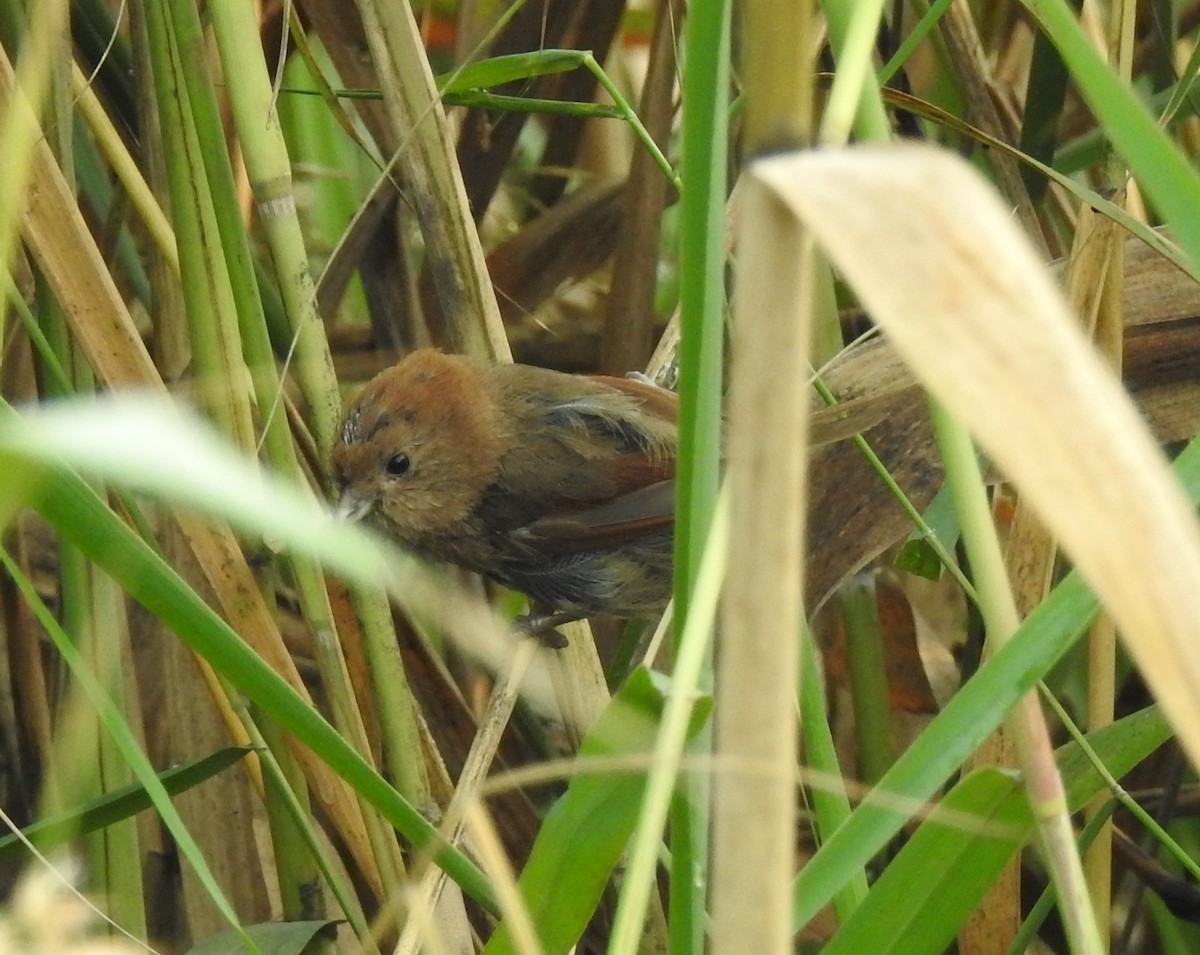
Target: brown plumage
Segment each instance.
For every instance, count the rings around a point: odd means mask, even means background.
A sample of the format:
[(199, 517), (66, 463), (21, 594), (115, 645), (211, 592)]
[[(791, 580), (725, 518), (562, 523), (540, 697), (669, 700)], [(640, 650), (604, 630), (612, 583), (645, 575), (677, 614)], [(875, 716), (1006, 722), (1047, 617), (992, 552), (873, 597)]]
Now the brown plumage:
[(342, 514), (351, 518), (366, 517), (401, 545), (426, 558), (452, 563), (492, 578), (559, 612), (583, 615), (602, 613), (630, 616), (661, 610), (670, 595), (676, 443), (676, 399), (672, 393), (628, 379), (575, 376), (523, 365), (496, 365), (426, 349), (412, 354), (371, 381), (348, 409), (333, 456)]

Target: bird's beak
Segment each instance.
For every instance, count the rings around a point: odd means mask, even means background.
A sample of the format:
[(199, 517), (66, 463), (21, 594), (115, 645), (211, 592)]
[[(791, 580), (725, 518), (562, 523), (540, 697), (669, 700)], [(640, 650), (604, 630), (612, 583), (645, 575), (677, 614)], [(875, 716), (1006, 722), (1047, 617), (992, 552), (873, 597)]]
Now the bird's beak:
[(347, 489), (343, 491), (335, 510), (335, 516), (340, 520), (350, 522), (356, 522), (366, 517), (373, 509), (376, 502), (370, 498), (360, 498)]

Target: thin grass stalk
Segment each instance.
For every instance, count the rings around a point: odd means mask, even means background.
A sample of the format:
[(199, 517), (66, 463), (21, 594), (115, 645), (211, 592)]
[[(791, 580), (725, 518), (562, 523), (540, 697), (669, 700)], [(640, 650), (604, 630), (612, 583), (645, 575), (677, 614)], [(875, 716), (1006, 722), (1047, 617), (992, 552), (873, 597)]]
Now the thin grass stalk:
[[(94, 721), (80, 716), (78, 690), (73, 688), (63, 693), (58, 705), (62, 720), (56, 733), (59, 738), (53, 752), (47, 755), (46, 773), (49, 784), (46, 788), (45, 797), (56, 801), (44, 803), (49, 812), (62, 812), (73, 803), (85, 801), (99, 794), (99, 754), (94, 739), (97, 728)], [(90, 566), (78, 548), (64, 548), (64, 557), (59, 576), (59, 596), (63, 632), (74, 646), (90, 653), (95, 651), (90, 633)], [(71, 731), (62, 732), (62, 725), (70, 725)]]
[[(1124, 326), (1123, 287), (1125, 232), (1108, 220), (1102, 220), (1092, 210), (1085, 208), (1080, 216), (1068, 276), (1068, 287), (1072, 304), (1092, 328), (1095, 341), (1120, 377)], [(1117, 630), (1111, 617), (1102, 612), (1089, 629), (1087, 640), (1087, 726), (1091, 731), (1112, 723), (1115, 715), (1117, 652)], [(1084, 867), (1099, 925), (1105, 928), (1104, 939), (1108, 940), (1111, 917), (1113, 829), (1111, 823), (1101, 825), (1084, 858)], [(1099, 794), (1085, 810), (1085, 819), (1090, 819), (1106, 811), (1104, 794)]]
[(872, 66), (876, 38), (885, 4), (884, 0), (857, 2), (850, 0), (826, 0), (823, 5), (828, 25), (830, 42), (837, 60), (837, 70), (822, 117), (819, 138), (824, 144), (845, 145), (852, 129), (863, 141), (886, 141), (891, 138), (891, 124), (885, 109)]
[(456, 350), (511, 361), (511, 353), (488, 275), (479, 238), (472, 220), (446, 117), (438, 96), (417, 25), (410, 6), (374, 0), (357, 0), (371, 55), (378, 72), (384, 103), (400, 146), (393, 170), (407, 182), (406, 196), (413, 202), (425, 240), (425, 256), (448, 323), (447, 332)]
[[(879, 0), (868, 3), (847, 3), (842, 0), (828, 0), (823, 4), (828, 24), (830, 43), (837, 60), (837, 71), (822, 115), (819, 138), (825, 145), (845, 145), (852, 129), (862, 141), (885, 142), (891, 140), (891, 125), (872, 69), (875, 44), (884, 4)], [(883, 635), (880, 628), (873, 586), (861, 580), (840, 596), (849, 664), (849, 676), (855, 715), (855, 731), (859, 761), (859, 776), (870, 783), (876, 781), (895, 757), (890, 728), (890, 705), (883, 665)], [(832, 328), (840, 339), (840, 325), (836, 309), (823, 309), (817, 318), (818, 337), (832, 338), (832, 332), (821, 333), (821, 328)], [(814, 349), (814, 365), (833, 357), (819, 353)], [(822, 261), (822, 269), (829, 277), (824, 284), (833, 286), (827, 262)], [(866, 442), (860, 435), (856, 440), (865, 447)]]
[(358, 896), (342, 870), (332, 856), (328, 842), (322, 839), (315, 827), (310, 804), (303, 798), (308, 792), (305, 778), (301, 775), (298, 786), (296, 777), (278, 760), (250, 714), (248, 706), (238, 708), (242, 722), (250, 731), (255, 746), (260, 752), (264, 781), (269, 778), (289, 810), (293, 823), (303, 839), (307, 841), (309, 851), (336, 902), (362, 948), (364, 955), (380, 955)]
[[(270, 827), (274, 867), (276, 871), (283, 918), (287, 922), (322, 918), (326, 915), (316, 856), (311, 850), (302, 829), (313, 826), (311, 808), (308, 802), (303, 776), (295, 762), (290, 760), (275, 763), (277, 774), (264, 772), (264, 799), (268, 807), (267, 819)], [(272, 754), (286, 754), (286, 746), (282, 738), (282, 730), (268, 719), (263, 721), (261, 727), (262, 739)], [(299, 803), (300, 817), (281, 810), (289, 795), (283, 791), (286, 785)]]
[[(495, 683), (477, 733), (465, 760), (456, 788), (442, 820), (441, 831), (446, 841), (453, 845), (460, 845), (465, 829), (467, 811), (478, 802), (481, 789), (520, 694), (522, 682), (539, 649), (537, 639), (526, 636), (516, 644), (508, 669)], [(422, 941), (427, 940), (426, 917), (432, 919), (446, 888), (447, 875), (439, 869), (430, 868), (422, 878), (419, 888), (412, 893), (407, 920), (393, 955), (417, 955)]]
[[(103, 790), (98, 720), (77, 682), (67, 677), (58, 703), (53, 748), (47, 755), (45, 774), (48, 783), (42, 790), (41, 811), (48, 814), (58, 813), (99, 796)], [(99, 644), (93, 631), (91, 573), (93, 569), (78, 548), (64, 548), (59, 574), (59, 598), (63, 634), (92, 667), (109, 659), (97, 657)], [(82, 840), (83, 851), (89, 870), (94, 872), (100, 891), (107, 891), (106, 843), (103, 831), (85, 834)], [(110, 684), (111, 668), (101, 669), (103, 683)]]
[(337, 382), (323, 324), (317, 312), (315, 288), (293, 192), (291, 166), (275, 106), (274, 93), (252, 8), (235, 0), (214, 0), (208, 4), (243, 156), (275, 268), (275, 272), (294, 337), (296, 379), (305, 398), (323, 472), (330, 474), (329, 460), (341, 411)]
[[(675, 652), (680, 654), (718, 491), (724, 323), (725, 217), (730, 61), (729, 45), (731, 5), (727, 0), (701, 0), (690, 5), (684, 28), (684, 92), (681, 133), (680, 260), (679, 436), (675, 534)], [(686, 955), (704, 950), (708, 865), (710, 781), (702, 774), (688, 774), (671, 811), (670, 838), (669, 944), (672, 955)], [(711, 750), (711, 734), (705, 730), (688, 744), (688, 755), (705, 758)], [(711, 686), (711, 656), (701, 667), (700, 686)]]
[(873, 785), (887, 771), (895, 757), (885, 658), (885, 638), (881, 625), (874, 577), (868, 574), (861, 574), (845, 584), (839, 594), (839, 604), (845, 620), (850, 685), (852, 689), (858, 756), (858, 775), (862, 781)]
[[(297, 556), (290, 560), (306, 618), (316, 634), (316, 655), (332, 711), (334, 725), (372, 766), (373, 760), (362, 715), (358, 708), (342, 649), (337, 637), (321, 571), (314, 561)], [(360, 796), (360, 807), (379, 870), (388, 891), (398, 891), (405, 869), (395, 835), (375, 810)]]
[[(1124, 235), (1113, 227), (1100, 233), (1108, 239), (1104, 246), (1107, 268), (1099, 287), (1094, 338), (1119, 378), (1123, 363), (1124, 323)], [(1096, 730), (1111, 723), (1115, 717), (1118, 639), (1116, 626), (1108, 614), (1101, 614), (1089, 630), (1087, 660), (1087, 725), (1089, 730)], [(1105, 942), (1109, 941), (1112, 903), (1113, 826), (1109, 820), (1100, 824), (1096, 837), (1084, 855), (1085, 873)], [(1112, 4), (1109, 11), (1109, 59), (1115, 73), (1128, 85), (1133, 77), (1133, 52), (1136, 35), (1136, 3), (1121, 0)], [(1108, 185), (1116, 190), (1114, 201), (1127, 208), (1130, 192), (1124, 186), (1129, 172), (1115, 151), (1110, 150), (1104, 168), (1104, 177)], [(1085, 809), (1085, 819), (1107, 818), (1105, 799), (1098, 795)]]
[(20, 218), (27, 196), (27, 182), (37, 145), (42, 134), (36, 117), (47, 95), (53, 71), (53, 51), (60, 43), (68, 28), (67, 3), (63, 0), (40, 0), (28, 14), (28, 28), (22, 39), (22, 51), (15, 73), (5, 85), (0, 122), (0, 142), (4, 143), (6, 173), (0, 186), (0, 264), (7, 268), (12, 260)]
[(183, 53), (177, 66), (187, 90), (197, 148), (197, 159), (208, 190), (207, 202), (201, 209), (202, 221), (211, 222), (217, 249), (209, 265), (213, 272), (214, 293), (236, 317), (242, 357), (249, 374), (265, 447), (271, 464), (285, 475), (298, 476), (299, 470), (291, 438), (279, 407), (281, 386), (275, 367), (275, 358), (265, 327), (264, 309), (228, 152), (221, 112), (206, 61), (207, 48), (198, 12), (191, 4), (172, 4), (168, 23), (170, 34)]
[[(144, 743), (131, 649), (124, 597), (115, 583), (96, 567), (91, 574), (95, 643), (98, 662), (103, 662), (108, 690), (139, 741)], [(147, 917), (141, 847), (136, 819), (130, 818), (103, 829), (106, 869), (104, 874), (109, 916), (133, 936), (140, 938), (146, 937)], [(101, 789), (108, 793), (134, 782), (136, 778), (117, 745), (107, 734), (98, 731)]]
[[(1036, 513), (1024, 499), (1018, 499), (1004, 554), (1006, 571), (1019, 617), (1024, 620), (1049, 592), (1057, 549), (1053, 540)], [(1001, 952), (1019, 930), (1021, 923), (1021, 868), (1019, 858), (1014, 858), (1001, 872), (982, 903), (970, 917), (959, 936), (966, 955), (984, 955)], [(1003, 725), (985, 741), (967, 763), (967, 769), (983, 766), (1015, 767), (1019, 764), (1015, 743), (1008, 726)], [(984, 647), (984, 660), (989, 656), (993, 647)]]
[(172, 6), (160, 0), (149, 0), (144, 6), (152, 73), (163, 138), (174, 228), (177, 236), (192, 361), (192, 377), (198, 386), (197, 401), (215, 420), (221, 430), (247, 452), (256, 446), (246, 394), (237, 387), (244, 375), (236, 315), (212, 206), (212, 198), (196, 131), (185, 68), (195, 71), (200, 51), (187, 44), (187, 37), (177, 38), (169, 18)]
[[(1087, 638), (1088, 656), (1088, 727), (1093, 730), (1109, 724), (1114, 720), (1116, 691), (1115, 670), (1117, 647), (1117, 630), (1110, 616), (1102, 613), (1089, 630)], [(1113, 826), (1111, 821), (1101, 824), (1096, 838), (1089, 847), (1083, 861), (1086, 880), (1096, 913), (1098, 924), (1104, 928), (1104, 940), (1109, 940), (1112, 906)], [(1109, 796), (1099, 793), (1086, 807), (1084, 817), (1088, 822), (1104, 815)]]
[[(1009, 134), (988, 90), (989, 65), (967, 0), (952, 0), (939, 24), (949, 53), (947, 64), (958, 72), (958, 79), (974, 124), (1003, 141), (1012, 142), (1016, 137)], [(989, 156), (1002, 194), (1015, 205), (1017, 217), (1027, 234), (1043, 254), (1047, 254), (1047, 247), (1039, 220), (1031, 202), (1015, 161), (1005, 154), (994, 153)]]
[[(810, 797), (817, 824), (817, 833), (833, 833), (850, 815), (851, 809), (831, 730), (818, 647), (809, 634), (801, 638), (801, 651), (798, 709), (807, 767), (831, 782), (830, 786), (813, 786)], [(844, 924), (866, 897), (868, 890), (866, 871), (861, 869), (835, 895), (832, 903), (839, 922)]]
[[(1124, 234), (1107, 220), (1102, 220), (1086, 206), (1077, 225), (1067, 276), (1068, 292), (1076, 313), (1085, 316), (1107, 315), (1109, 328), (1116, 307), (1115, 321), (1122, 322), (1120, 281)], [(1047, 592), (1056, 549), (1038, 517), (1022, 502), (1018, 506), (1006, 559), (1012, 576), (1019, 609), (1024, 615)], [(1095, 662), (1089, 666), (1089, 693), (1110, 717), (1115, 696), (1112, 668), (1115, 662), (1115, 632), (1102, 615), (1094, 625), (1092, 633), (1104, 632), (1098, 643), (1089, 639), (1089, 655)], [(1111, 861), (1111, 838), (1102, 837), (1090, 846), (1085, 865), (1098, 924), (1103, 927), (1108, 925)], [(1008, 923), (1014, 925), (1019, 917), (1019, 872), (1015, 859), (1004, 877), (1011, 886), (1008, 903)], [(996, 751), (980, 752), (980, 759), (1010, 762), (1014, 755), (1012, 744), (1002, 730), (991, 745)], [(1092, 804), (1095, 812), (1103, 811), (1102, 798)], [(996, 941), (995, 926), (989, 926), (986, 934)]]
[(797, 745), (794, 680), (803, 612), (801, 596), (807, 426), (807, 381), (794, 370), (807, 367), (814, 298), (812, 243), (769, 190), (753, 179), (742, 186), (736, 314), (738, 342), (731, 385), (729, 459), (732, 508), (728, 576), (721, 619), (726, 651), (718, 654), (713, 832), (712, 950), (722, 955), (751, 951), (766, 955), (793, 951), (789, 883), (793, 872), (796, 801), (794, 773)]
[[(49, 780), (45, 770), (53, 750), (53, 707), (49, 696), (48, 661), (44, 658), (42, 642), (32, 612), (17, 596), (15, 586), (5, 582), (0, 598), (0, 610), (6, 623), (14, 624), (5, 634), (6, 667), (14, 689), (12, 709), (19, 717), (21, 731), (27, 741), (27, 763), (42, 768), (41, 797), (47, 800), (57, 798), (48, 789)], [(35, 794), (32, 782), (20, 787), (20, 795), (31, 805), (39, 794)], [(18, 539), (13, 546), (18, 549), (17, 560), (23, 567), (28, 565), (28, 550)]]
[(422, 755), (419, 702), (413, 696), (398, 644), (390, 605), (385, 594), (354, 587), (349, 593), (361, 631), (381, 733), (384, 763), (389, 769), (397, 789), (415, 807), (432, 808), (434, 804), (429, 773)]
[(177, 275), (179, 270), (178, 252), (172, 227), (142, 173), (135, 158), (130, 154), (108, 114), (76, 63), (72, 60), (71, 92), (79, 114), (86, 123), (100, 150), (140, 218), (157, 251), (172, 267)]
[(222, 230), (219, 218), (220, 183), (211, 170), (225, 153), (223, 142), (215, 149), (213, 130), (216, 117), (207, 70), (204, 44), (198, 23), (191, 24), (186, 14), (195, 12), (189, 4), (172, 3), (167, 5), (164, 36), (170, 73), (168, 99), (159, 99), (159, 109), (168, 111), (164, 123), (164, 153), (172, 179), (172, 210), (177, 228), (185, 227), (198, 240), (193, 248), (185, 242), (193, 271), (188, 290), (204, 289), (199, 299), (207, 308), (193, 308), (190, 296), (185, 297), (187, 327), (192, 347), (192, 379), (200, 400), (218, 411), (218, 421), (245, 452), (250, 454), (257, 444), (253, 420), (253, 396), (250, 391), (240, 333), (239, 305), (245, 292), (231, 278), (225, 247), (227, 229)]
[[(156, 226), (147, 226), (147, 231), (155, 236), (154, 247), (143, 250), (149, 278), (154, 333), (152, 346), (156, 372), (163, 381), (175, 382), (183, 378), (190, 363), (190, 348), (186, 326), (178, 247), (173, 227), (168, 219), (169, 189), (162, 116), (157, 108), (158, 96), (156, 92), (145, 6), (144, 1), (130, 5), (130, 30), (134, 60), (137, 65), (134, 75), (138, 122), (144, 143), (139, 162), (127, 153), (115, 129), (102, 136), (93, 130), (93, 136), (103, 144), (116, 136), (120, 151), (101, 147), (127, 196), (149, 192), (148, 200), (157, 208), (162, 221)], [(145, 181), (132, 185), (126, 183), (130, 169), (146, 177)], [(162, 249), (169, 245), (169, 254)]]
[[(1056, 767), (1048, 730), (1035, 695), (1028, 694), (1011, 719), (1029, 798), (1046, 861), (1058, 890), (1063, 919), (1073, 952), (1077, 955), (1100, 955), (1105, 951), (1083, 874), (1061, 780)], [(934, 401), (930, 401), (935, 433), (946, 467), (946, 478), (959, 518), (974, 575), (989, 642), (1000, 648), (1019, 626), (1019, 618), (1004, 569), (1004, 564), (974, 447), (968, 432)]]
[(655, 876), (663, 827), (674, 808), (679, 771), (685, 755), (688, 726), (709, 659), (720, 586), (725, 575), (729, 526), (729, 498), (727, 490), (719, 496), (697, 581), (692, 613), (682, 625), (672, 678), (672, 689), (664, 707), (637, 826), (630, 843), (628, 864), (620, 892), (609, 943), (608, 955), (632, 955), (637, 952)]
[[(209, 859), (220, 884), (242, 919), (251, 924), (272, 917), (271, 900), (277, 873), (263, 812), (261, 779), (236, 770), (213, 779), (203, 790), (183, 793), (177, 805), (201, 853)], [(173, 762), (199, 752), (213, 751), (246, 734), (236, 721), (237, 705), (215, 706), (213, 693), (223, 699), (229, 688), (211, 673), (203, 673), (184, 644), (174, 640), (168, 629), (154, 624), (144, 670), (162, 682), (155, 712), (158, 721), (170, 731), (159, 741), (161, 757)], [(185, 910), (187, 933), (194, 938), (205, 938), (223, 931), (225, 922), (204, 885), (188, 867), (183, 869), (178, 893)], [(176, 538), (169, 541), (168, 560), (186, 566), (188, 557)], [(237, 724), (237, 732), (230, 731), (229, 718)]]
[[(64, 631), (93, 667), (123, 713), (128, 713), (121, 676), (125, 669), (120, 662), (129, 650), (126, 628), (112, 583), (90, 564), (79, 549), (64, 542), (59, 549), (59, 607)], [(60, 811), (130, 783), (134, 778), (74, 683), (61, 711), (65, 715), (58, 734), (58, 744), (47, 756), (43, 805), (45, 811)], [(130, 819), (85, 836), (83, 842), (97, 892), (103, 897), (106, 915), (127, 931), (139, 937), (145, 934), (146, 917), (142, 888), (142, 869), (136, 825)], [(61, 369), (72, 369), (74, 381), (60, 381), (48, 375), (44, 397), (53, 398), (93, 392), (95, 378), (72, 343), (66, 319), (43, 281), (37, 284), (38, 309), (51, 353), (41, 355), (41, 364), (53, 359)]]
[[(68, 811), (99, 797), (103, 785), (98, 748), (101, 726), (80, 685), (68, 670), (59, 676), (61, 688), (53, 713), (52, 745), (43, 766), (48, 785), (42, 787), (38, 808), (39, 815), (50, 816)], [(98, 894), (104, 898), (106, 910), (109, 891), (106, 839), (103, 831), (78, 834), (80, 861), (94, 878)], [(87, 633), (76, 635), (63, 630), (63, 635), (89, 666), (97, 663), (96, 641)]]
[(677, 620), (684, 622), (700, 561), (718, 485), (724, 320), (725, 213), (729, 63), (728, 40), (730, 10), (725, 0), (709, 0), (691, 6), (685, 27), (686, 49), (682, 130), (680, 217), (680, 341), (678, 350), (679, 434), (679, 467), (675, 540), (675, 600)]

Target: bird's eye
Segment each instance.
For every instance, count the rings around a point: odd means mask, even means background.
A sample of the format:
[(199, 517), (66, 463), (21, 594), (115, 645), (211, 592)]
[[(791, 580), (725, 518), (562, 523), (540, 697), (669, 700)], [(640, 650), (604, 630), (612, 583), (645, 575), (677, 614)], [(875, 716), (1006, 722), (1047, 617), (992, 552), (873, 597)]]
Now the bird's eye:
[(411, 469), (411, 460), (407, 453), (401, 452), (391, 457), (387, 462), (385, 466), (386, 473), (390, 476), (395, 477), (402, 477), (409, 473)]

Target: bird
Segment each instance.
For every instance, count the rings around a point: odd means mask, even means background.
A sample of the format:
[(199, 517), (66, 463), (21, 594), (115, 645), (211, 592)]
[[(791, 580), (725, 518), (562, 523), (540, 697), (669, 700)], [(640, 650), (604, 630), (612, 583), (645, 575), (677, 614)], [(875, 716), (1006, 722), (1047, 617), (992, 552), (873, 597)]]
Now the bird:
[(661, 612), (671, 595), (678, 406), (675, 394), (634, 378), (576, 375), (520, 364), (498, 364), (433, 349), (418, 349), (368, 382), (346, 410), (331, 454), (340, 517), (365, 521), (409, 551), (425, 559), (459, 566), (526, 595), (544, 612), (526, 618), (525, 631), (550, 632), (561, 622), (602, 614), (633, 618)]

